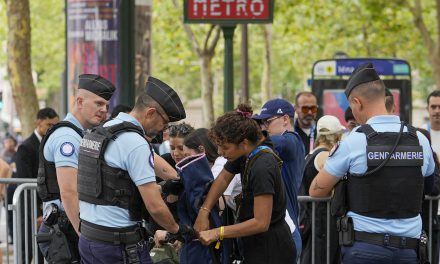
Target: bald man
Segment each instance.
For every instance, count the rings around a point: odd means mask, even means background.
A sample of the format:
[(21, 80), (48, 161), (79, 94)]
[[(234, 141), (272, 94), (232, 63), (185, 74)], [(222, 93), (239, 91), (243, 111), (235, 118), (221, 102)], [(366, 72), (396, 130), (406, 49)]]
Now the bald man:
[(429, 193), (433, 183), (434, 166), (433, 155), (428, 140), (411, 126), (401, 123), (399, 117), (389, 114), (385, 106), (385, 86), (370, 63), (358, 67), (349, 79), (345, 92), (354, 116), (361, 126), (355, 129), (338, 145), (333, 149), (324, 167), (312, 181), (309, 192), (312, 197), (328, 197), (336, 184), (343, 178), (347, 188), (346, 213), (339, 220), (340, 234), (342, 249), (343, 263), (419, 263), (417, 250), (427, 244), (420, 243), (422, 224), (420, 214), (424, 188)]

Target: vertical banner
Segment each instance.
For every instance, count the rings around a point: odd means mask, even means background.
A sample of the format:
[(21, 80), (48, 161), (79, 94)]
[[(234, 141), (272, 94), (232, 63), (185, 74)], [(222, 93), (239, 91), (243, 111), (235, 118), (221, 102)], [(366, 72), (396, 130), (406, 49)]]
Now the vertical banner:
[(140, 92), (144, 89), (148, 77), (151, 73), (151, 20), (152, 0), (136, 0), (135, 3), (135, 60), (135, 96), (138, 96)]
[(111, 106), (117, 105), (120, 101), (120, 94), (124, 92), (120, 82), (120, 40), (118, 39), (119, 31), (119, 14), (120, 0), (67, 0), (67, 80), (69, 103), (70, 108), (73, 98), (73, 92), (78, 84), (78, 75), (85, 73), (94, 74), (99, 74), (112, 82), (117, 89), (111, 100)]

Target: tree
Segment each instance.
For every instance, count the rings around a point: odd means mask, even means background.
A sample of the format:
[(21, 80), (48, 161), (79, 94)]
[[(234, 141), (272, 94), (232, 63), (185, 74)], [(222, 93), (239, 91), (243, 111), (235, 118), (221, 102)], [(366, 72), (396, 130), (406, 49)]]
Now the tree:
[(22, 127), (22, 132), (25, 136), (31, 134), (34, 129), (34, 124), (35, 114), (38, 110), (38, 104), (35, 86), (32, 78), (31, 55), (31, 32), (29, 0), (6, 0), (7, 10), (8, 35), (7, 38), (7, 62), (9, 79), (12, 89), (12, 93), (16, 108)]
[(410, 11), (413, 16), (413, 20), (416, 27), (419, 31), (422, 37), (424, 43), (428, 51), (428, 58), (431, 63), (434, 77), (437, 89), (440, 89), (440, 0), (435, 0), (435, 4), (436, 22), (435, 31), (436, 33), (432, 34), (427, 26), (425, 22), (421, 0), (414, 0), (412, 5), (406, 0), (404, 2)]
[(271, 77), (272, 61), (272, 24), (267, 24), (263, 25), (264, 41), (264, 47), (263, 70), (262, 74), (261, 87), (262, 101), (265, 102), (270, 99), (271, 99), (272, 95), (272, 81)]
[[(213, 83), (212, 60), (215, 54), (215, 49), (220, 37), (220, 26), (210, 25), (207, 33), (204, 38), (203, 45), (200, 45), (191, 27), (187, 24), (183, 23), (183, 19), (181, 19), (184, 30), (192, 46), (193, 50), (198, 56), (200, 65), (201, 87), (202, 98), (203, 104), (202, 108), (203, 114), (203, 123), (206, 127), (210, 127), (214, 120), (213, 91)], [(182, 8), (177, 2), (177, 0), (172, 1), (177, 10)]]

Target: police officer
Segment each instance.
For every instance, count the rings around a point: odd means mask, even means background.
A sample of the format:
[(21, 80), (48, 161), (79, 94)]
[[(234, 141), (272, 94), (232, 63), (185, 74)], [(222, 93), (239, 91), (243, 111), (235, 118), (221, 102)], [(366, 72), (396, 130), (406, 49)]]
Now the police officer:
[[(417, 249), (424, 246), (425, 239), (420, 240), (422, 224), (420, 214), (424, 183), (427, 190), (432, 186), (434, 167), (433, 155), (427, 139), (411, 126), (402, 124), (398, 116), (388, 115), (385, 106), (385, 86), (370, 62), (359, 66), (352, 74), (348, 82), (345, 92), (354, 115), (361, 126), (355, 129), (338, 145), (334, 147), (324, 167), (315, 178), (311, 184), (309, 192), (312, 197), (327, 197), (335, 185), (347, 174), (348, 181), (344, 182), (347, 188), (347, 199), (348, 213), (338, 221), (344, 263), (418, 263)], [(425, 253), (419, 250), (420, 254)]]
[(177, 224), (161, 197), (160, 190), (155, 178), (153, 153), (150, 145), (144, 136), (151, 138), (167, 128), (168, 122), (174, 122), (184, 119), (186, 115), (183, 106), (179, 97), (171, 87), (156, 78), (149, 77), (146, 86), (145, 91), (140, 94), (133, 109), (130, 113), (120, 113), (113, 120), (109, 120), (86, 135), (81, 143), (79, 158), (78, 189), (80, 203), (81, 221), (79, 247), (82, 263), (152, 263), (146, 244), (147, 235), (145, 229), (141, 227), (142, 216), (140, 212), (146, 208), (155, 221), (171, 233), (179, 235), (187, 234), (188, 229)]
[[(83, 136), (83, 131), (98, 125), (106, 117), (109, 101), (115, 89), (111, 82), (98, 75), (92, 74), (84, 74), (79, 76), (79, 84), (72, 111), (68, 113), (65, 119), (54, 126), (49, 130), (40, 145), (38, 180), (38, 194), (43, 201), (44, 223), (40, 229), (40, 241), (44, 240), (51, 243), (41, 243), (40, 247), (47, 261), (51, 263), (68, 263), (80, 260), (77, 245), (79, 229), (79, 203), (76, 185), (77, 179), (79, 144)], [(50, 237), (44, 235), (56, 233), (58, 228), (65, 234), (66, 238)], [(60, 250), (69, 242), (69, 250)]]

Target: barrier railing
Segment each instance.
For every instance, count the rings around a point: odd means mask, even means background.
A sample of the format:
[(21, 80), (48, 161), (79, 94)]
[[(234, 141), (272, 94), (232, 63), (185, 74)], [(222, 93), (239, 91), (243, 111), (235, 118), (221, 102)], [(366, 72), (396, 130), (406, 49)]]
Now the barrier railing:
[[(330, 216), (330, 203), (331, 197), (323, 198), (313, 198), (309, 196), (298, 196), (298, 203), (312, 203), (312, 222), (311, 220), (312, 226), (312, 253), (316, 252), (315, 249), (316, 229), (315, 225), (316, 221), (315, 222), (316, 216), (316, 203), (326, 203), (327, 212), (326, 213), (326, 263), (329, 264), (330, 262)], [(440, 195), (438, 196), (425, 196), (425, 200), (429, 200), (429, 211), (428, 234), (428, 240), (429, 262), (432, 263), (432, 235), (433, 231), (432, 222), (432, 202), (435, 200), (440, 200)], [(315, 264), (315, 254), (312, 254), (312, 260), (311, 264)]]
[[(429, 212), (428, 233), (428, 240), (429, 262), (432, 263), (432, 235), (433, 231), (432, 222), (432, 204), (434, 200), (440, 200), (440, 195), (436, 196), (425, 196), (425, 200), (428, 200), (429, 202)], [(434, 211), (438, 212), (437, 211), (438, 209)]]
[[(13, 222), (13, 232), (12, 236), (13, 238), (14, 258), (14, 263), (29, 263), (30, 255), (32, 254), (33, 263), (38, 264), (38, 247), (36, 242), (37, 224), (37, 206), (36, 179), (9, 178), (7, 179), (0, 179), (0, 184), (18, 185), (13, 194), (12, 203), (7, 205), (8, 211), (12, 211), (13, 215), (12, 224)], [(9, 243), (6, 243), (6, 263), (10, 263), (9, 253), (10, 249)], [(9, 215), (7, 212), (6, 217), (6, 226), (10, 222)], [(6, 237), (9, 238), (9, 226), (6, 229)], [(8, 192), (5, 192), (5, 200), (8, 201)], [(23, 238), (23, 234), (25, 234), (24, 239), (24, 251), (22, 250)], [(30, 237), (32, 240), (32, 248), (29, 248)], [(25, 215), (21, 215), (23, 211)], [(21, 230), (23, 226), (25, 230)], [(30, 232), (31, 236), (28, 235)]]
[[(33, 247), (32, 254), (34, 263), (38, 264), (38, 248), (36, 240), (37, 226), (37, 206), (36, 179), (21, 179), (14, 178), (10, 179), (0, 179), (0, 184), (11, 184), (18, 185), (13, 195), (12, 204), (8, 204), (8, 210), (13, 212), (13, 229), (14, 263), (29, 263), (29, 257), (31, 253), (29, 247), (29, 236), (24, 236), (24, 253), (21, 248), (23, 233), (28, 234), (31, 232), (32, 243)], [(312, 235), (312, 253), (316, 251), (315, 247), (316, 229), (315, 223), (316, 221), (316, 209), (317, 203), (326, 203), (326, 263), (330, 263), (330, 241), (331, 237), (330, 228), (330, 198), (314, 198), (307, 196), (298, 196), (298, 203), (312, 203)], [(429, 260), (431, 263), (432, 257), (432, 202), (435, 200), (440, 200), (440, 195), (435, 197), (429, 196), (425, 196), (425, 200), (429, 200), (429, 221), (428, 225), (429, 241), (428, 247), (429, 249)], [(312, 254), (311, 264), (315, 264), (315, 254)], [(6, 255), (6, 263), (9, 263), (9, 254)], [(31, 226), (29, 227), (28, 220), (31, 216)], [(9, 231), (6, 227), (6, 237), (8, 237)], [(7, 253), (9, 253), (9, 244), (7, 244)], [(22, 229), (21, 220), (24, 224), (24, 230)], [(7, 224), (9, 220), (7, 213), (6, 218)], [(5, 199), (7, 202), (7, 191)], [(24, 213), (22, 216), (22, 208)], [(25, 261), (22, 260), (24, 256)], [(30, 200), (30, 204), (27, 202)], [(30, 194), (30, 199), (28, 197)]]
[[(298, 196), (298, 202), (301, 203), (312, 203), (312, 235), (311, 233), (312, 239), (312, 252), (314, 253), (315, 251), (316, 228), (315, 226), (316, 214), (316, 203), (323, 203), (325, 202), (327, 206), (326, 223), (326, 263), (330, 263), (330, 202), (331, 198), (327, 197), (328, 198), (313, 198), (309, 196)], [(315, 264), (315, 255), (316, 254), (312, 254), (312, 263), (310, 264)], [(304, 251), (304, 246), (303, 249)]]

